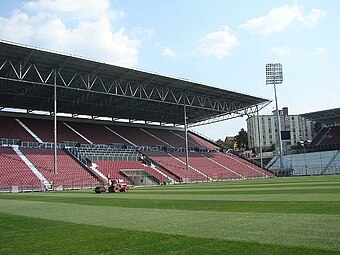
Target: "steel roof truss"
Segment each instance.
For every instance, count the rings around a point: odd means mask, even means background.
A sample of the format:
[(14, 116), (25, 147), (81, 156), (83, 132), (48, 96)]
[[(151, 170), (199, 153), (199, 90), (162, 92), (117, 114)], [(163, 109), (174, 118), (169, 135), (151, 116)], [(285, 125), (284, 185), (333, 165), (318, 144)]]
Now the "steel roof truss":
[(172, 90), (170, 92), (172, 96), (175, 101), (176, 104), (179, 104), (182, 98), (183, 94), (180, 95), (178, 99)]
[[(243, 95), (206, 86), (192, 82), (126, 68), (118, 67), (106, 64), (64, 55), (0, 42), (0, 71), (2, 107), (8, 104), (19, 107), (41, 110), (50, 110), (52, 97), (51, 90), (55, 85), (58, 90), (58, 99), (61, 109), (66, 112), (78, 111), (78, 114), (88, 114), (95, 117), (99, 112), (104, 115), (111, 113), (120, 119), (122, 113), (112, 108), (123, 107), (127, 110), (126, 117), (132, 120), (143, 118), (148, 121), (156, 121), (156, 116), (152, 112), (160, 112), (160, 123), (183, 122), (183, 117), (180, 109), (181, 105), (187, 105), (189, 122), (195, 122), (212, 121), (211, 117), (224, 118), (229, 118), (233, 115), (240, 115), (242, 110), (245, 114), (252, 112), (251, 106), (260, 105), (267, 100)], [(7, 91), (3, 91), (3, 86), (6, 86)], [(96, 107), (96, 112), (90, 109)]]
[[(141, 83), (137, 83), (134, 87), (131, 82), (126, 80), (131, 71), (125, 73), (117, 80), (108, 81), (106, 84), (103, 82), (103, 78), (97, 74), (100, 68), (93, 70), (91, 74), (80, 73), (76, 72), (72, 75), (71, 79), (67, 82), (61, 70), (58, 71), (58, 76), (61, 82), (60, 86), (71, 87), (76, 87), (77, 84), (83, 86), (88, 90), (101, 92), (94, 88), (97, 83), (101, 89), (103, 87), (104, 92), (110, 94), (143, 99), (152, 99), (156, 101), (179, 104), (186, 104), (193, 107), (203, 108), (225, 112), (235, 107), (235, 104), (231, 108), (229, 103), (220, 99), (214, 99), (207, 96), (200, 96), (192, 93), (184, 92), (178, 92), (173, 90), (168, 87), (166, 89), (153, 86), (149, 92), (147, 91), (146, 87), (149, 86), (156, 77), (156, 75)], [(36, 73), (42, 83), (47, 84), (49, 81), (55, 69), (51, 69), (45, 80), (41, 74), (37, 66), (34, 64), (28, 67), (22, 77), (22, 81), (25, 78), (32, 66), (33, 66)], [(5, 61), (0, 68), (2, 68), (9, 62), (16, 77), (20, 80), (20, 75), (11, 61)], [(109, 86), (105, 85), (110, 84)]]
[(2, 64), (0, 67), (0, 72), (7, 63), (9, 61), (6, 59)]
[(20, 77), (12, 62), (12, 61), (9, 60), (10, 65), (12, 68), (12, 69), (14, 72), (18, 80), (19, 78), (20, 80)]

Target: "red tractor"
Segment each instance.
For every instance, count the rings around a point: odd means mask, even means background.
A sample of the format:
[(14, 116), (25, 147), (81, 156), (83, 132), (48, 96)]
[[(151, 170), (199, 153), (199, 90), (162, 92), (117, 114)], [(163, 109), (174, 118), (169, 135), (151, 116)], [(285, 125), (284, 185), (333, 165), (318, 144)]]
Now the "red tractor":
[(114, 179), (109, 181), (111, 182), (111, 183), (108, 189), (109, 192), (116, 192), (114, 193), (121, 192), (128, 192), (128, 188), (126, 182), (125, 184), (124, 180), (120, 179)]

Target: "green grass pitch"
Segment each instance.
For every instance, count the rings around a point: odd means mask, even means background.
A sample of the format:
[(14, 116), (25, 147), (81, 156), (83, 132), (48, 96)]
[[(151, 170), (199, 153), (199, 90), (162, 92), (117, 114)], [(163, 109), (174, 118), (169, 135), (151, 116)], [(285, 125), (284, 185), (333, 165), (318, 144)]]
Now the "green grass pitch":
[(299, 177), (236, 181), (153, 187), (131, 188), (129, 193), (114, 193), (96, 194), (92, 191), (43, 192), (11, 194), (0, 194), (0, 254), (286, 254), (340, 254), (340, 176), (316, 176), (312, 177)]

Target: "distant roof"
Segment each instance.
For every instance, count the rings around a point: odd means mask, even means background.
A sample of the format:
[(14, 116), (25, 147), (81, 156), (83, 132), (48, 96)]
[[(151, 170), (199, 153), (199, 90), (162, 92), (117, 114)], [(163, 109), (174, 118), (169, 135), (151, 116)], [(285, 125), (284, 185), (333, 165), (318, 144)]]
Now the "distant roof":
[(182, 125), (184, 121), (183, 114), (184, 104), (186, 107), (188, 124), (207, 123), (232, 118), (253, 112), (256, 107), (262, 108), (270, 102), (268, 99), (214, 87), (186, 80), (138, 70), (108, 64), (75, 56), (43, 50), (28, 46), (21, 45), (5, 41), (0, 41), (0, 108), (18, 108), (30, 111), (46, 111), (53, 112), (54, 84), (57, 89), (58, 113), (67, 113), (75, 115), (87, 115), (99, 117), (109, 117), (113, 119), (124, 119), (176, 124)]
[(335, 108), (333, 109), (325, 110), (307, 113), (301, 115), (302, 117), (307, 119), (325, 124), (330, 124), (335, 123), (340, 121), (340, 108)]

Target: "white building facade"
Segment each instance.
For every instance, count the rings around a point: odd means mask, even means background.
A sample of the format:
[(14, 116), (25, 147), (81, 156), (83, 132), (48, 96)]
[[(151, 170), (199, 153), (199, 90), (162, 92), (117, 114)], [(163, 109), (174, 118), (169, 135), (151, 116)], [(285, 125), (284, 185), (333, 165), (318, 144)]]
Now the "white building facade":
[[(256, 148), (256, 151), (259, 151), (260, 143), (262, 147), (269, 147), (275, 144), (278, 148), (278, 135), (276, 115), (274, 110), (272, 115), (267, 115), (253, 116), (248, 118), (247, 122), (248, 144), (250, 148)], [(290, 133), (290, 138), (283, 139), (283, 146), (284, 150), (290, 149), (292, 145), (293, 146), (297, 145), (298, 141), (312, 140), (315, 134), (314, 129), (314, 124), (316, 123), (305, 119), (298, 115), (288, 115), (288, 109), (289, 108), (285, 107), (281, 110), (279, 110), (281, 129), (288, 137)]]

